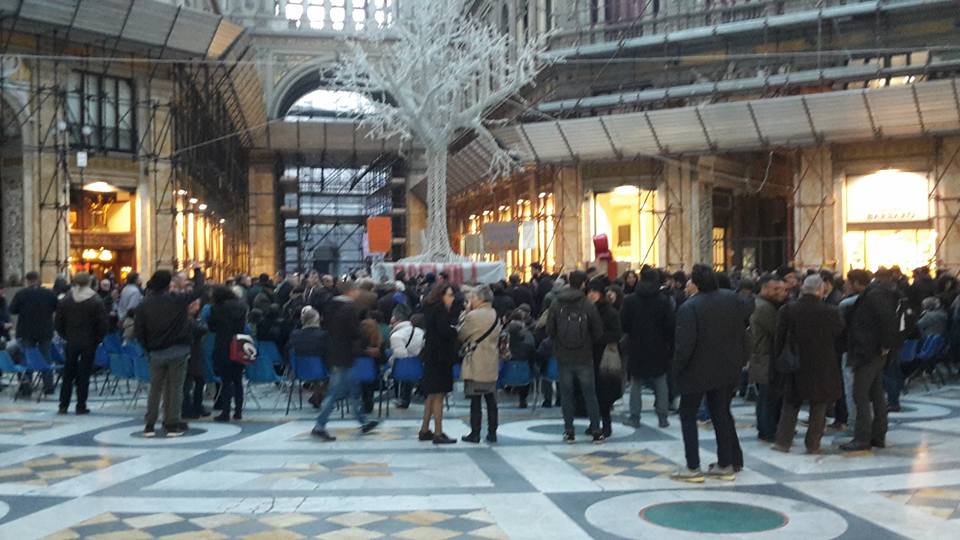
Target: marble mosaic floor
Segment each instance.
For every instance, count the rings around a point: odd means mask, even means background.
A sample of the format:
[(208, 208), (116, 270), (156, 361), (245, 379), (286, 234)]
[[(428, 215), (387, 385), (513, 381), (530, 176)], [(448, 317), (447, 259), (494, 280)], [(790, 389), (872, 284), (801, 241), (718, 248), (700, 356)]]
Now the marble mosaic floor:
[[(499, 444), (436, 446), (416, 441), (419, 407), (393, 413), (376, 432), (361, 436), (352, 422), (337, 420), (330, 426), (339, 440), (325, 445), (310, 438), (313, 409), (295, 409), (286, 417), (269, 389), (258, 389), (264, 409), (249, 408), (243, 421), (226, 425), (196, 420), (183, 438), (142, 438), (143, 402), (132, 409), (122, 396), (94, 400), (91, 416), (57, 416), (55, 402), (13, 401), (7, 389), (0, 398), (0, 538), (103, 539), (302, 539), (487, 539), (676, 538), (817, 539), (960, 538), (960, 385), (905, 396), (903, 412), (892, 415), (887, 449), (850, 455), (835, 450), (843, 435), (829, 434), (823, 446), (831, 448), (820, 456), (776, 453), (755, 438), (751, 405), (735, 399), (734, 408), (747, 466), (734, 482), (710, 480), (700, 485), (673, 482), (668, 476), (683, 459), (678, 418), (665, 430), (650, 424), (651, 413), (638, 429), (616, 424), (613, 438), (603, 445), (559, 443), (562, 426), (558, 409), (519, 410), (512, 396), (502, 396)], [(467, 432), (465, 403), (455, 397), (445, 425), (449, 435), (459, 437)], [(713, 462), (713, 431), (701, 429), (702, 462)]]

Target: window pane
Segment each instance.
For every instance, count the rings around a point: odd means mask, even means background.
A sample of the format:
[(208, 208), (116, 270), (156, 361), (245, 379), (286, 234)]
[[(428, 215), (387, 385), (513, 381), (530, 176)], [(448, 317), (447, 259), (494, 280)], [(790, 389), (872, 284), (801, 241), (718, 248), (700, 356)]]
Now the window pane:
[(103, 146), (110, 148), (117, 148), (116, 131), (118, 126), (117, 117), (117, 80), (110, 78), (104, 78), (102, 82), (103, 96), (102, 95), (103, 117)]
[(100, 117), (99, 94), (98, 80), (96, 76), (88, 75), (84, 75), (84, 90), (85, 104), (84, 125), (93, 128), (88, 141), (91, 146), (100, 146), (100, 141), (98, 127), (101, 123)]
[(135, 123), (135, 112), (136, 110), (133, 95), (133, 90), (130, 81), (126, 80), (118, 80), (118, 87), (119, 91), (118, 96), (119, 128), (119, 134), (118, 148), (122, 150), (133, 150), (133, 143)]

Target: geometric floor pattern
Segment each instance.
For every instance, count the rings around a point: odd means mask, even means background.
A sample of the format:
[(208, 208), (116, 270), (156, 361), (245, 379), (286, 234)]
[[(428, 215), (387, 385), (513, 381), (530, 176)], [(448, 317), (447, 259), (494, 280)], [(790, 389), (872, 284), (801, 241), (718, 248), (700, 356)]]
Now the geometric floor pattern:
[[(822, 440), (823, 455), (805, 455), (802, 448), (803, 422), (790, 453), (776, 452), (756, 437), (754, 404), (735, 397), (733, 411), (745, 464), (734, 482), (712, 478), (701, 484), (677, 483), (668, 476), (685, 461), (679, 418), (672, 413), (669, 427), (659, 428), (652, 412), (653, 396), (645, 392), (641, 426), (627, 427), (626, 395), (615, 406), (613, 435), (604, 445), (594, 445), (582, 434), (588, 422), (576, 420), (577, 443), (562, 444), (562, 419), (558, 408), (519, 408), (517, 396), (501, 394), (498, 443), (438, 445), (417, 441), (422, 405), (415, 403), (407, 410), (392, 410), (375, 432), (363, 435), (354, 421), (335, 415), (328, 427), (338, 440), (322, 444), (309, 435), (316, 411), (309, 406), (286, 413), (286, 394), (272, 388), (259, 388), (261, 409), (250, 399), (242, 421), (224, 425), (201, 419), (183, 437), (142, 438), (143, 401), (131, 408), (131, 393), (89, 398), (90, 416), (57, 416), (55, 400), (14, 402), (8, 392), (0, 394), (0, 539), (287, 539), (312, 538), (335, 539), (397, 538), (407, 540), (486, 539), (704, 539), (960, 539), (960, 383), (904, 395), (902, 412), (891, 414), (886, 448), (848, 454), (837, 449), (851, 434), (828, 431)], [(452, 394), (443, 429), (457, 440), (469, 432), (469, 407), (461, 392)], [(703, 466), (717, 461), (713, 429), (708, 423), (697, 429)]]
[(111, 466), (126, 461), (131, 458), (94, 454), (65, 456), (57, 454), (47, 454), (10, 466), (0, 468), (0, 483), (18, 483), (47, 486), (57, 482)]
[(196, 539), (291, 540), (315, 538), (332, 540), (390, 538), (409, 540), (474, 540), (483, 539), (498, 540), (507, 538), (487, 512), (474, 510), (459, 512), (441, 512), (419, 511), (412, 512), (290, 513), (271, 514), (260, 516), (245, 514), (104, 513), (46, 537), (50, 540), (69, 540), (82, 538), (96, 540), (147, 539), (181, 540)]

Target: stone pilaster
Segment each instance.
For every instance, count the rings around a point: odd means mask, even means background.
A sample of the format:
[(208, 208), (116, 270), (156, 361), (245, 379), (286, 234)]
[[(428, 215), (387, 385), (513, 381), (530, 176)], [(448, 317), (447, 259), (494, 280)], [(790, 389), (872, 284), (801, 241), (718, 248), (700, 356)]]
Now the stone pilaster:
[(272, 162), (261, 159), (251, 163), (248, 176), (249, 186), (249, 230), (250, 252), (250, 271), (253, 276), (262, 273), (273, 274), (279, 268), (277, 255), (278, 249), (278, 220), (276, 202), (276, 182), (274, 176), (274, 167)]

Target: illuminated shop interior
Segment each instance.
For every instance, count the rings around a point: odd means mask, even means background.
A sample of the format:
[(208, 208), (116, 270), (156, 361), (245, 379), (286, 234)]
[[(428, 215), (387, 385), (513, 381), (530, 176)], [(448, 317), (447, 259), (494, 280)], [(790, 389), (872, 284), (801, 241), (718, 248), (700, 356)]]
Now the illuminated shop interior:
[(615, 260), (626, 268), (627, 263), (631, 268), (638, 268), (644, 265), (658, 266), (658, 252), (656, 238), (655, 191), (642, 189), (631, 185), (624, 185), (607, 192), (595, 192), (593, 199), (591, 236), (606, 235)]

